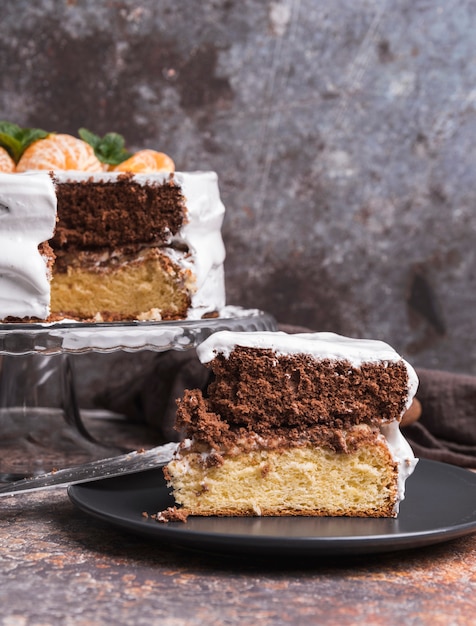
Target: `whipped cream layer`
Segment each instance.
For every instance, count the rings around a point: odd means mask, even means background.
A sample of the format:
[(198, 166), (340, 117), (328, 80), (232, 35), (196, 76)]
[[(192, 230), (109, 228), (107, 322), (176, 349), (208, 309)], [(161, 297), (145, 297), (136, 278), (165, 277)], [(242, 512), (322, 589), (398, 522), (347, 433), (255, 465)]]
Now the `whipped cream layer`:
[(398, 493), (398, 499), (395, 506), (395, 513), (398, 513), (400, 502), (405, 498), (405, 484), (407, 479), (413, 472), (419, 460), (415, 457), (412, 449), (400, 430), (399, 423), (395, 421), (390, 423), (380, 426), (381, 434), (385, 439), (388, 448), (392, 456), (393, 460), (397, 463), (398, 469), (397, 487)]
[(10, 316), (19, 318), (30, 317), (45, 318), (49, 316), (50, 294), (49, 272), (46, 259), (39, 253), (38, 246), (53, 236), (56, 220), (56, 196), (53, 183), (48, 173), (0, 174), (0, 320)]
[[(133, 179), (137, 184), (162, 184), (172, 179), (180, 187), (185, 200), (187, 215), (185, 223), (175, 236), (170, 235), (168, 243), (185, 245), (189, 250), (185, 255), (176, 248), (162, 248), (163, 252), (169, 255), (172, 261), (179, 261), (181, 266), (191, 271), (195, 277), (192, 296), (192, 309), (187, 316), (191, 319), (200, 319), (206, 311), (219, 310), (225, 306), (225, 286), (224, 271), (225, 249), (221, 233), (221, 229), (225, 212), (225, 208), (220, 198), (217, 173), (208, 171), (187, 172), (175, 172), (172, 176), (168, 172), (149, 174), (134, 174)], [(90, 181), (95, 182), (113, 182), (125, 173), (115, 172), (101, 172), (97, 173), (63, 171), (54, 173), (58, 184), (72, 182)]]
[(213, 309), (219, 310), (225, 306), (225, 285), (224, 270), (225, 248), (221, 232), (225, 209), (219, 195), (218, 178), (216, 172), (198, 172), (184, 173), (176, 172), (174, 178), (181, 187), (188, 213), (188, 221), (174, 239), (186, 244), (192, 254), (184, 261), (196, 276), (196, 290), (192, 297), (192, 310), (189, 317), (200, 318), (204, 312)]

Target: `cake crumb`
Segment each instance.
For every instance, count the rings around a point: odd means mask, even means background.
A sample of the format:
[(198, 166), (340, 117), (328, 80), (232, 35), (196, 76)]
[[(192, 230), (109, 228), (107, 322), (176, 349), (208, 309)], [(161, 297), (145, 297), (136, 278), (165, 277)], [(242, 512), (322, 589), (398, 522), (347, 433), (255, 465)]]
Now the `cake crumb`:
[(137, 317), (138, 321), (162, 321), (162, 313), (161, 309), (154, 307), (156, 308), (152, 308), (146, 312), (144, 312), (140, 313)]
[(166, 510), (158, 512), (154, 517), (157, 522), (164, 523), (178, 521), (186, 523), (189, 514), (186, 510), (175, 507), (168, 507)]

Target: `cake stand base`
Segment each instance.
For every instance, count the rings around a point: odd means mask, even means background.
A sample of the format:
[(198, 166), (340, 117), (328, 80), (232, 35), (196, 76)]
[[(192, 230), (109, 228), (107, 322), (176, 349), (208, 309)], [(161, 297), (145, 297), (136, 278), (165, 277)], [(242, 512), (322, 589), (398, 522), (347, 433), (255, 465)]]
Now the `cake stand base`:
[[(129, 450), (95, 439), (85, 424), (76, 399), (74, 375), (69, 355), (65, 354), (51, 356), (40, 354), (21, 356), (2, 356), (2, 375), (0, 379), (0, 481), (5, 482), (51, 471), (64, 467), (119, 454)], [(48, 390), (48, 405), (42, 400)], [(52, 396), (51, 389), (56, 391)]]
[[(0, 324), (0, 480), (10, 481), (120, 454), (140, 447), (134, 439), (119, 444), (114, 438), (104, 436), (104, 427), (99, 438), (85, 422), (77, 400), (75, 377), (71, 355), (88, 353), (135, 352), (146, 350), (155, 352), (182, 351), (194, 348), (212, 334), (222, 330), (245, 331), (267, 331), (276, 329), (276, 323), (273, 317), (261, 311), (231, 306), (224, 308), (217, 318), (168, 322), (86, 323), (67, 321), (50, 324)], [(162, 443), (151, 437), (150, 447)]]

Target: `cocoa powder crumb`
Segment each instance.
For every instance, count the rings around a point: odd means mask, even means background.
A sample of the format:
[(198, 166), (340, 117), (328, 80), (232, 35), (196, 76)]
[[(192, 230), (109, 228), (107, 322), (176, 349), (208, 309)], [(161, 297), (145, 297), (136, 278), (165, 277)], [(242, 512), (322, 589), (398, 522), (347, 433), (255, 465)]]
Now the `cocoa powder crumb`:
[(158, 512), (154, 517), (155, 521), (162, 523), (166, 523), (176, 521), (186, 523), (189, 513), (184, 509), (179, 509), (176, 507), (168, 507), (166, 510)]

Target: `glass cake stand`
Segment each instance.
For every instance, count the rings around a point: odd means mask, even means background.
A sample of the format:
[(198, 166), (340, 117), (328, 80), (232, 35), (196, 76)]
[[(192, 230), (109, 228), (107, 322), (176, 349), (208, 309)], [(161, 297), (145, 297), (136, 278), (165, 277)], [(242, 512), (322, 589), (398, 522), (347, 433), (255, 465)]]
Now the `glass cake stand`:
[(216, 318), (167, 322), (139, 322), (87, 323), (68, 321), (52, 323), (20, 323), (0, 324), (0, 481), (5, 482), (122, 453), (132, 448), (98, 441), (86, 426), (78, 403), (72, 355), (92, 352), (96, 353), (153, 351), (162, 352), (173, 350), (185, 351), (196, 347), (210, 335), (221, 330), (244, 331), (276, 330), (276, 323), (273, 317), (263, 311), (230, 306), (224, 308)]

